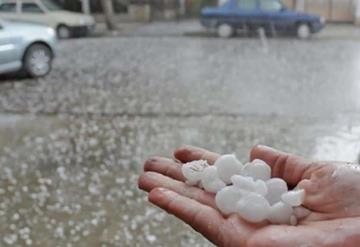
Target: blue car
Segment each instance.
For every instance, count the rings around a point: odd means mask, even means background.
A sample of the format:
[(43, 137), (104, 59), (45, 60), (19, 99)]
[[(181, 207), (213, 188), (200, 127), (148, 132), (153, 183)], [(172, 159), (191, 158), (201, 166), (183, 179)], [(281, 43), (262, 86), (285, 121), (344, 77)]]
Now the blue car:
[(239, 29), (254, 31), (263, 28), (267, 33), (284, 32), (295, 34), (302, 39), (307, 39), (314, 33), (319, 32), (325, 25), (325, 19), (319, 16), (299, 12), (287, 9), (283, 3), (279, 0), (220, 0), (218, 7), (206, 7), (201, 10), (201, 22), (203, 26), (209, 29), (215, 29), (220, 37), (230, 37)]

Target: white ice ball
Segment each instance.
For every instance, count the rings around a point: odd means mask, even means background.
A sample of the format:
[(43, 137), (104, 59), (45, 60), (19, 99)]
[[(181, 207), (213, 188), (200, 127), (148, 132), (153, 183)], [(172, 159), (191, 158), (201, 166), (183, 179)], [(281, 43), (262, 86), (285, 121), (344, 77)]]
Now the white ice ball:
[(266, 198), (269, 202), (272, 205), (280, 201), (281, 201), (281, 196), (288, 191), (288, 188), (286, 183), (283, 179), (277, 178), (273, 178), (267, 181), (266, 180), (267, 189), (268, 187), (268, 192), (266, 196)]
[(260, 179), (261, 180), (266, 181), (270, 179), (271, 175), (271, 167), (263, 161), (261, 160), (256, 159), (251, 162), (252, 163), (247, 163), (244, 167), (242, 172), (241, 175), (253, 177), (256, 180)]
[(253, 181), (255, 180), (251, 177), (248, 177), (240, 175), (235, 175), (231, 177), (231, 182), (237, 187), (243, 190), (249, 191), (250, 192), (254, 192), (259, 194), (263, 196), (267, 194), (267, 187), (265, 182), (261, 180), (259, 180)]
[(237, 203), (241, 198), (244, 193), (242, 190), (235, 186), (226, 186), (226, 187), (222, 189), (216, 194), (215, 201), (218, 209), (224, 214), (228, 214), (235, 213), (237, 210)]
[(210, 166), (205, 168), (201, 175), (201, 183), (204, 188), (205, 191), (213, 193), (216, 193), (225, 187), (226, 185), (220, 178), (219, 180), (218, 174), (217, 167), (214, 166)]
[(252, 192), (255, 191), (255, 182), (253, 178), (252, 177), (248, 177), (240, 175), (234, 175), (232, 176), (231, 177), (231, 182), (232, 182), (234, 186), (238, 187), (240, 189), (250, 191)]
[(183, 164), (182, 168), (182, 173), (186, 179), (187, 180), (187, 184), (192, 185), (196, 185), (201, 179), (202, 172), (203, 172), (205, 168), (209, 166), (206, 160), (197, 160), (195, 161), (194, 161)]
[(268, 220), (272, 223), (277, 224), (289, 224), (290, 222), (290, 218), (293, 213), (293, 208), (289, 205), (285, 203), (280, 201), (271, 206), (270, 211), (268, 216)]
[(304, 207), (300, 206), (299, 207), (295, 207), (294, 210), (294, 214), (298, 219), (302, 219), (310, 215), (311, 213), (312, 212), (308, 209)]
[(223, 155), (216, 160), (214, 164), (215, 167), (217, 167), (218, 171), (219, 178), (227, 184), (231, 183), (230, 177), (236, 174), (240, 174), (243, 168), (243, 167), (242, 163), (238, 160), (234, 154), (226, 154), (228, 155)]
[(216, 193), (218, 192), (225, 187), (226, 187), (226, 185), (222, 180), (218, 179), (215, 180), (211, 183), (210, 183), (205, 186), (204, 185), (204, 190), (211, 193)]
[(264, 221), (268, 216), (270, 210), (270, 206), (267, 200), (262, 196), (256, 193), (250, 192), (248, 193), (247, 193), (241, 198), (237, 204), (238, 214), (244, 219), (250, 222), (257, 223)]
[(297, 217), (295, 215), (291, 215), (293, 216), (290, 216), (290, 225), (294, 226), (297, 225), (298, 221)]
[(302, 188), (301, 190), (297, 190), (291, 191), (284, 193), (281, 197), (282, 201), (294, 207), (301, 206), (299, 205), (303, 204), (305, 196), (305, 192)]
[(255, 183), (255, 192), (263, 196), (266, 196), (268, 192), (268, 189), (266, 183), (262, 180), (256, 180)]

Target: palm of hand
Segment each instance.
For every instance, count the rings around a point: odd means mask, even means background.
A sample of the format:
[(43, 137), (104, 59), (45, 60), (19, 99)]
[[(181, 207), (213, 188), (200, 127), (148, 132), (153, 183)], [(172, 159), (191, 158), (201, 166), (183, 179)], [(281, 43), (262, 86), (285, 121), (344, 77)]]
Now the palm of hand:
[[(181, 164), (165, 158), (153, 158), (145, 164), (145, 174), (139, 178), (139, 187), (149, 192), (149, 200), (158, 206), (173, 214), (191, 226), (215, 244), (221, 246), (248, 246), (255, 247), (260, 246), (358, 246), (356, 241), (360, 239), (360, 234), (358, 230), (360, 226), (360, 173), (356, 167), (338, 163), (312, 163), (299, 157), (286, 154), (265, 147), (255, 147), (251, 153), (251, 159), (257, 158), (262, 159), (272, 166), (272, 177), (282, 177), (291, 186), (297, 186), (305, 189), (307, 196), (303, 205), (313, 212), (303, 218), (297, 226), (248, 224), (236, 215), (232, 215), (226, 218), (221, 215), (216, 208), (213, 195), (196, 188), (185, 185), (180, 168)], [(184, 162), (200, 159), (207, 159), (211, 164), (219, 155), (200, 149), (191, 147), (180, 149), (175, 153), (175, 157)]]

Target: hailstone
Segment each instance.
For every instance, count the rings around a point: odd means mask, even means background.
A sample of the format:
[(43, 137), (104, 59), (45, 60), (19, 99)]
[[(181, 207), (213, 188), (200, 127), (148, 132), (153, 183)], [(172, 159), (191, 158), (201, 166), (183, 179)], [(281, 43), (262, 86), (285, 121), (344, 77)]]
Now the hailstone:
[(266, 185), (264, 181), (260, 180), (253, 181), (255, 180), (251, 177), (247, 177), (240, 175), (235, 175), (231, 177), (231, 182), (237, 187), (243, 190), (249, 191), (251, 192), (255, 192), (263, 196), (266, 195), (268, 190)]
[(201, 176), (201, 183), (205, 190), (205, 191), (213, 193), (216, 193), (226, 186), (226, 185), (220, 178), (219, 180), (218, 174), (217, 167), (213, 166), (209, 166), (204, 169)]
[(266, 220), (270, 211), (270, 206), (267, 200), (262, 196), (256, 193), (250, 192), (248, 192), (239, 200), (237, 204), (238, 214), (244, 219), (250, 222), (254, 223), (258, 223), (263, 221)]
[(261, 160), (254, 160), (244, 166), (235, 156), (235, 155), (222, 155), (213, 166), (209, 166), (207, 162), (203, 160), (189, 162), (183, 165), (182, 172), (188, 184), (196, 186), (203, 189), (208, 192), (215, 193), (215, 202), (218, 209), (225, 215), (236, 213), (245, 220), (254, 223), (259, 223), (267, 220), (274, 224), (285, 224), (296, 225), (300, 219), (308, 215), (311, 211), (299, 206), (304, 202), (305, 190), (288, 191), (287, 183), (281, 178), (271, 178), (271, 167)]
[(304, 201), (305, 193), (305, 192), (302, 188), (301, 190), (297, 190), (291, 191), (284, 193), (281, 197), (282, 201), (294, 207), (300, 206)]
[(297, 225), (298, 221), (297, 217), (295, 215), (291, 215), (293, 216), (290, 216), (290, 225), (294, 226)]
[(268, 215), (268, 219), (271, 223), (280, 224), (289, 224), (290, 222), (290, 218), (293, 213), (293, 208), (289, 205), (281, 201), (276, 203), (270, 207), (270, 211)]
[(249, 176), (254, 178), (255, 180), (259, 179), (265, 181), (269, 180), (271, 176), (271, 170), (270, 166), (263, 161), (261, 160), (255, 159), (257, 160), (254, 160), (250, 163), (248, 163), (245, 165), (241, 174), (245, 176)]
[(195, 185), (201, 180), (201, 176), (204, 169), (209, 166), (206, 160), (197, 160), (184, 164), (182, 167), (182, 173), (186, 179), (187, 184), (191, 185)]
[(239, 187), (237, 188), (249, 191), (255, 191), (255, 183), (253, 178), (252, 177), (248, 177), (240, 175), (233, 175), (231, 178), (231, 182), (232, 182), (234, 186)]
[(229, 155), (224, 155), (220, 157), (215, 161), (214, 166), (217, 167), (218, 171), (219, 178), (227, 184), (231, 184), (231, 177), (236, 174), (240, 174), (243, 168), (243, 167), (242, 163), (238, 160), (234, 154), (227, 154)]
[(281, 196), (289, 190), (285, 181), (279, 178), (273, 178), (267, 181), (266, 180), (267, 189), (268, 187), (268, 192), (266, 196), (266, 198), (269, 202), (272, 205), (280, 201), (281, 201)]
[(237, 203), (241, 198), (243, 196), (245, 192), (234, 186), (226, 186), (226, 187), (222, 189), (217, 193), (215, 197), (215, 201), (216, 205), (221, 212), (225, 214), (229, 214), (234, 213), (237, 211)]
[(255, 192), (263, 196), (266, 196), (268, 192), (268, 189), (266, 183), (262, 180), (256, 180), (255, 183)]

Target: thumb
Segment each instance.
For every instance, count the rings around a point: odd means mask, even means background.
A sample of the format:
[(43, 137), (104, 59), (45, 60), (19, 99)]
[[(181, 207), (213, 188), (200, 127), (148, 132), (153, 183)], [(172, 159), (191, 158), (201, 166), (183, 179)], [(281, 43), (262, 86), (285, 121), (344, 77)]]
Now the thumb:
[(307, 174), (306, 171), (311, 167), (316, 165), (312, 162), (307, 160), (299, 156), (294, 155), (279, 151), (270, 147), (259, 145), (253, 147), (250, 153), (250, 160), (259, 159), (263, 160), (271, 167), (272, 171), (272, 177), (278, 177), (283, 179), (291, 186), (296, 186), (301, 180), (306, 178)]

